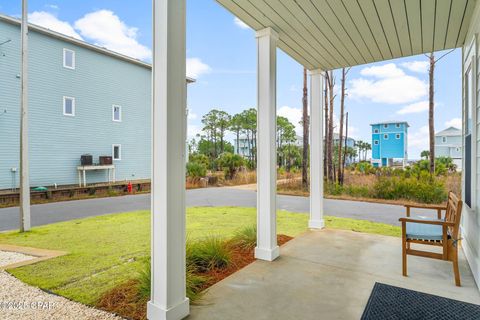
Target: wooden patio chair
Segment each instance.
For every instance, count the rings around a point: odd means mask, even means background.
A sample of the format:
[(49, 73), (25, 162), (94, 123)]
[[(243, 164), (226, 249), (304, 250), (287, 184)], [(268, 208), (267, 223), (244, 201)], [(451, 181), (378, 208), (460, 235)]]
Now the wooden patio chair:
[[(462, 207), (462, 202), (453, 192), (449, 192), (448, 201), (446, 206), (430, 205), (423, 206), (405, 205), (407, 217), (398, 219), (402, 224), (402, 258), (403, 276), (407, 276), (407, 255), (412, 255), (443, 260), (452, 261), (456, 287), (461, 285), (458, 264), (458, 251), (459, 229)], [(437, 216), (438, 220), (421, 218), (410, 218), (410, 208), (432, 209), (437, 211)], [(442, 253), (437, 253), (411, 249), (411, 243), (427, 245), (438, 246), (443, 248)], [(442, 211), (445, 211), (445, 215), (442, 219)]]

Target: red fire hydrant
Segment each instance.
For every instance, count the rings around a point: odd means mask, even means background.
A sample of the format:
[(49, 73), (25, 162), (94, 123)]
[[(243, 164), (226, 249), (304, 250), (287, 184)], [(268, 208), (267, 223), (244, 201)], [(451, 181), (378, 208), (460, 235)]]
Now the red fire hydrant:
[(127, 186), (127, 189), (128, 193), (132, 193), (132, 188), (133, 190), (132, 184), (130, 181)]

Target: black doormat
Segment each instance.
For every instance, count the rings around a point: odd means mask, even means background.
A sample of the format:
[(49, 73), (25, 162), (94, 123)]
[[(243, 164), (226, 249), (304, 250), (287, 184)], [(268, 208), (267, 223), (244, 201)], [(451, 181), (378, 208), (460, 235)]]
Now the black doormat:
[(362, 316), (361, 320), (401, 320), (405, 319), (420, 320), (461, 320), (475, 320), (480, 319), (480, 306), (451, 299), (388, 285), (380, 283), (375, 284), (366, 307)]

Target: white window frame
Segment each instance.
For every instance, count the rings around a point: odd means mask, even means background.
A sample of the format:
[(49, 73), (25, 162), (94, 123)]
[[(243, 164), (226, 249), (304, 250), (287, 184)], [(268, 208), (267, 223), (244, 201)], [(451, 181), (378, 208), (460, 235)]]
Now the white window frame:
[[(115, 122), (122, 122), (122, 107), (119, 105), (112, 105), (112, 121)], [(119, 108), (119, 119), (115, 119), (115, 108)]]
[[(76, 54), (74, 50), (69, 50), (71, 49), (64, 48), (63, 51), (63, 67), (65, 68), (74, 70), (76, 66)], [(66, 63), (66, 53), (68, 52), (72, 53), (72, 66), (68, 66)]]
[(374, 145), (379, 145), (379, 140), (374, 140)]
[(447, 137), (446, 136), (442, 136), (442, 143), (447, 143)]
[(379, 129), (374, 129), (374, 133), (377, 134), (379, 133)]
[(396, 126), (396, 128), (400, 128), (401, 127), (399, 123), (397, 123)]
[(383, 140), (389, 140), (389, 135), (388, 134), (384, 134), (383, 136)]
[[(121, 161), (122, 159), (122, 149), (121, 144), (112, 144), (112, 160), (115, 161)], [(117, 158), (115, 158), (115, 147), (117, 147), (119, 148), (119, 152), (118, 153), (119, 157)]]
[(387, 124), (385, 124), (383, 125), (384, 129), (387, 129), (389, 125)]
[[(74, 97), (64, 96), (63, 97), (63, 115), (65, 116), (69, 116), (74, 117), (76, 112), (76, 102)], [(72, 113), (67, 113), (66, 110), (66, 100), (68, 99), (72, 101)]]
[(401, 139), (401, 134), (397, 133), (395, 136), (396, 139)]

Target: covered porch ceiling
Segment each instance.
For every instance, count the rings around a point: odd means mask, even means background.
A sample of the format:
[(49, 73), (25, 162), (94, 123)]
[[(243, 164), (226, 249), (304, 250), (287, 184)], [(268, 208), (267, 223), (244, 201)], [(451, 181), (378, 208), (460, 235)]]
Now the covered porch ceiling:
[(313, 70), (317, 69), (328, 70), (380, 61), (459, 47), (463, 45), (475, 5), (476, 0), (216, 0), (224, 7), (256, 31), (270, 27), (279, 33), (278, 47), (308, 69)]

